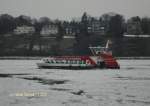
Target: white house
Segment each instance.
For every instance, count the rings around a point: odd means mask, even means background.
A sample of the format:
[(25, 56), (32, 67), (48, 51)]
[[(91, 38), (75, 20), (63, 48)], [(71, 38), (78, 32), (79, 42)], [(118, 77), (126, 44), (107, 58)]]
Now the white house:
[(42, 36), (54, 35), (58, 33), (58, 26), (56, 25), (50, 24), (52, 25), (45, 25), (42, 29), (40, 33)]
[(104, 25), (99, 21), (95, 20), (90, 23), (89, 24), (87, 28), (88, 32), (91, 33), (104, 34), (105, 33), (105, 29)]
[(35, 28), (31, 26), (27, 26), (23, 25), (25, 26), (18, 26), (15, 30), (14, 28), (14, 33), (17, 34), (31, 34), (35, 32)]

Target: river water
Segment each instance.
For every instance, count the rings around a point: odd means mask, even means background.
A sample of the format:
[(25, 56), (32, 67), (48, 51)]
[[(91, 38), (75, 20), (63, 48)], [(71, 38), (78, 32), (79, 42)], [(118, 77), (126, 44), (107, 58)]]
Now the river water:
[(78, 70), (72, 70), (50, 69), (38, 69), (36, 64), (40, 60), (0, 60), (0, 105), (3, 106), (150, 106), (150, 60), (119, 60), (120, 67), (122, 68), (118, 70), (114, 69), (110, 69)]

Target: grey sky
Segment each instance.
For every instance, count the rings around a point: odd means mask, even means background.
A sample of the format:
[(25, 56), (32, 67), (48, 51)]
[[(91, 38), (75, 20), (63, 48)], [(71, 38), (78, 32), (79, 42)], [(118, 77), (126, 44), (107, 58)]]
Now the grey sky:
[(6, 13), (10, 14), (14, 16), (17, 16), (22, 14), (37, 18), (44, 16), (48, 16), (49, 18), (54, 19), (58, 18), (61, 19), (70, 19), (74, 17), (80, 17), (83, 13), (85, 11), (89, 14), (93, 16), (99, 16), (103, 14), (104, 13), (110, 12), (114, 12), (122, 14), (126, 17), (137, 16), (150, 16), (150, 0), (0, 0), (0, 14)]

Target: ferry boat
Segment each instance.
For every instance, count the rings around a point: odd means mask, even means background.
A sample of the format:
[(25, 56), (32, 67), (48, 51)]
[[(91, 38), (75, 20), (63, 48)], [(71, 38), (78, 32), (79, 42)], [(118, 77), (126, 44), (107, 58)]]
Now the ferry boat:
[(55, 68), (64, 69), (62, 68), (67, 69), (85, 69), (98, 68), (119, 69), (120, 67), (118, 63), (114, 57), (113, 58), (112, 53), (109, 49), (110, 40), (108, 40), (105, 47), (99, 47), (101, 46), (94, 47), (90, 46), (89, 48), (92, 53), (92, 56), (52, 56), (45, 58), (42, 59), (42, 62), (36, 64), (40, 68), (49, 68), (53, 69)]

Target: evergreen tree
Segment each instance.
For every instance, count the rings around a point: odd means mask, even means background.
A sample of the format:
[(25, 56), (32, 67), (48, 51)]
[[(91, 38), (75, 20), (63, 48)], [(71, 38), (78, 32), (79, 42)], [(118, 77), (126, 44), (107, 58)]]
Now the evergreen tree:
[(88, 17), (86, 12), (84, 12), (82, 17), (81, 20), (81, 27), (80, 25), (81, 33), (84, 35), (88, 35), (87, 26), (88, 28)]
[(13, 31), (15, 28), (16, 27), (14, 19), (11, 15), (6, 14), (2, 14), (1, 16), (0, 14), (0, 34), (5, 34)]
[(146, 17), (144, 18), (142, 18), (141, 21), (141, 26), (143, 34), (150, 34), (150, 18)]
[(117, 14), (117, 15), (111, 17), (110, 21), (109, 22), (109, 27), (108, 32), (110, 37), (122, 37), (124, 32), (124, 25), (125, 21), (123, 17), (123, 16)]

